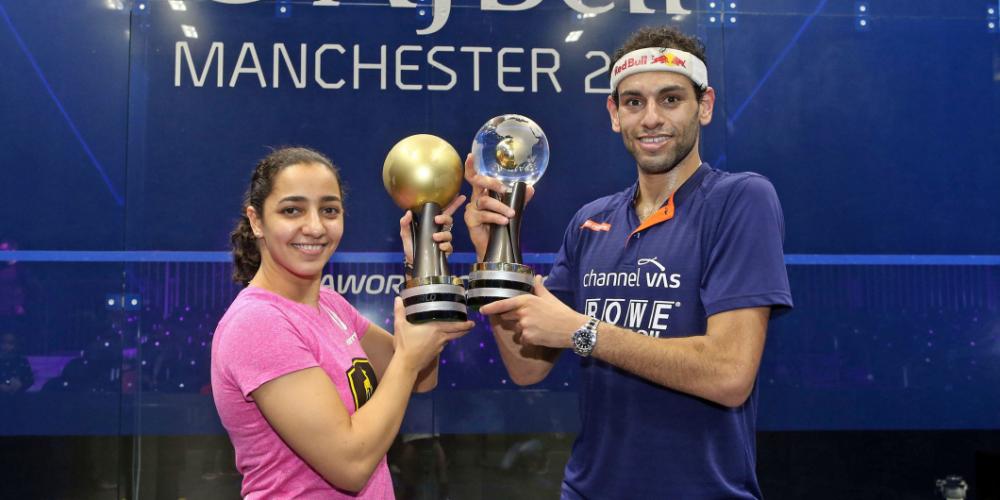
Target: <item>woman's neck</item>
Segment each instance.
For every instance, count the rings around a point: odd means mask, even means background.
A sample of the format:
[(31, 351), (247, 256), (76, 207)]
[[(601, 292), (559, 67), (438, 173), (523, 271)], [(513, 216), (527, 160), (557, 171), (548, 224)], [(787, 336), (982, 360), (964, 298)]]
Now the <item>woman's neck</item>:
[(321, 277), (303, 277), (295, 275), (262, 259), (262, 264), (249, 284), (272, 292), (293, 301), (316, 307), (318, 303)]

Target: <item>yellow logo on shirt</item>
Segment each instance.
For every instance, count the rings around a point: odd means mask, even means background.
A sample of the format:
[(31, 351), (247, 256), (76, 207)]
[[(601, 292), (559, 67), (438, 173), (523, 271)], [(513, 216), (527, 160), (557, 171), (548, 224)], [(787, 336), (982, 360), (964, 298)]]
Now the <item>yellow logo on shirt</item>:
[(356, 410), (362, 406), (371, 398), (377, 385), (377, 377), (374, 368), (366, 358), (355, 358), (346, 373), (352, 393)]

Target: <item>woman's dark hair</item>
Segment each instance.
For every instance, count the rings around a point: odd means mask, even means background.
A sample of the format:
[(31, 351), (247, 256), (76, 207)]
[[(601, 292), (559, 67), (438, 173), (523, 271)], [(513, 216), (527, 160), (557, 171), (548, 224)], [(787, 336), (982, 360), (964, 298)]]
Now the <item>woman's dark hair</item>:
[[(707, 67), (708, 63), (705, 54), (705, 47), (699, 39), (685, 34), (673, 26), (662, 26), (660, 27), (643, 27), (632, 34), (622, 47), (617, 50), (612, 57), (608, 71), (609, 76), (611, 74), (615, 63), (627, 53), (640, 49), (653, 47), (677, 49), (690, 53), (701, 60)], [(697, 101), (701, 100), (704, 90), (694, 86)], [(615, 104), (619, 103), (618, 89), (612, 89), (612, 98)]]
[(341, 190), (341, 198), (344, 199), (344, 187), (338, 170), (331, 160), (321, 153), (305, 147), (283, 147), (273, 151), (258, 162), (254, 170), (249, 187), (244, 196), (239, 221), (230, 235), (234, 265), (233, 280), (246, 287), (260, 266), (261, 256), (257, 241), (246, 213), (247, 207), (253, 206), (260, 218), (264, 217), (263, 203), (272, 191), (274, 178), (284, 168), (299, 164), (320, 164), (330, 169), (336, 177)]

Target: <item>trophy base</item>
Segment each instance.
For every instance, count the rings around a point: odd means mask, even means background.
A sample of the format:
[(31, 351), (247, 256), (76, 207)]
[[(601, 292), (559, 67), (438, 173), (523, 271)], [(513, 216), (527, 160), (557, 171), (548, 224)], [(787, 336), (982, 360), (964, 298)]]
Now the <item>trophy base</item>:
[(414, 324), (435, 321), (442, 321), (459, 322), (467, 320), (466, 293), (460, 278), (451, 276), (433, 276), (429, 277), (411, 279), (404, 284), (404, 290), (399, 294), (403, 300), (407, 321)]
[(491, 262), (475, 263), (469, 275), (469, 288), (466, 294), (467, 305), (474, 310), (495, 301), (532, 293), (533, 287), (534, 272), (529, 266), (513, 263)]

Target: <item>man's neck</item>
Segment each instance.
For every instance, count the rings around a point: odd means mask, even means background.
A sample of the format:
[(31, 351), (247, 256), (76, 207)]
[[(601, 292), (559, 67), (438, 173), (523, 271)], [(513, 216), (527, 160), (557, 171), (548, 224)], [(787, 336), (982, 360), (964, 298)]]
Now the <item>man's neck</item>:
[(696, 172), (701, 163), (701, 158), (695, 148), (681, 163), (666, 173), (656, 174), (645, 173), (639, 168), (638, 175), (638, 191), (635, 204), (638, 213), (649, 212), (658, 208), (689, 178)]

